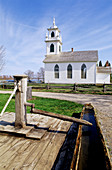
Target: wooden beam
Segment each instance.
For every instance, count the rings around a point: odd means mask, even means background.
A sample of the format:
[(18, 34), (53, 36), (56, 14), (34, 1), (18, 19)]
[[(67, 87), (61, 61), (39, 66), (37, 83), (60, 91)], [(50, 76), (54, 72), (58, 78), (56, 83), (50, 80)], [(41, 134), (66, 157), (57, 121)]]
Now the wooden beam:
[(31, 108), (31, 113), (40, 114), (41, 115), (53, 117), (59, 119), (66, 121), (75, 122), (83, 125), (92, 126), (92, 123), (89, 122), (85, 120), (79, 119), (72, 117), (67, 116), (59, 114), (49, 112), (35, 109), (36, 108)]

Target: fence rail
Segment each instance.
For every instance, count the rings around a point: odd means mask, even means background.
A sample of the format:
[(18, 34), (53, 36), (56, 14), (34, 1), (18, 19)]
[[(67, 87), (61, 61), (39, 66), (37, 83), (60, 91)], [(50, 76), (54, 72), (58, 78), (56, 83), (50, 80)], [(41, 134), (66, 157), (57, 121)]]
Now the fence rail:
[[(112, 94), (112, 84), (78, 84), (74, 83), (76, 84), (67, 85), (63, 85), (59, 84), (61, 85), (47, 84), (38, 84), (40, 85), (36, 84), (37, 85), (33, 84), (35, 85), (30, 84), (32, 85), (32, 89), (35, 90), (45, 90), (43, 89), (48, 90), (53, 89), (66, 90), (70, 90), (75, 92), (75, 91), (79, 92), (90, 91), (95, 92), (93, 91), (98, 92), (111, 92)], [(2, 84), (1, 83), (0, 88), (5, 89), (14, 89), (14, 84), (6, 84), (8, 83), (4, 84), (6, 83)]]

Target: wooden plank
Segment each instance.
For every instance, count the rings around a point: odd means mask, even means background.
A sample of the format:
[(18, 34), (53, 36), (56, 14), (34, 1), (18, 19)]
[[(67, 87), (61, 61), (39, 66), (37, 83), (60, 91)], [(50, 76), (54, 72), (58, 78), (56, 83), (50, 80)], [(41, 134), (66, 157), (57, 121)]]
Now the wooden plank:
[(1, 156), (7, 152), (10, 148), (18, 142), (19, 142), (20, 139), (14, 137), (10, 137), (8, 141), (5, 143), (3, 143), (5, 144), (0, 147), (0, 159), (1, 157)]
[(51, 118), (46, 116), (46, 118), (44, 115), (44, 120), (39, 122), (39, 124), (38, 122), (36, 126), (39, 127), (49, 129), (51, 129), (53, 125), (56, 120), (57, 119)]
[(11, 149), (7, 151), (0, 159), (0, 167), (3, 168), (7, 169), (11, 164), (12, 160), (14, 160), (17, 155), (21, 154), (21, 152), (24, 152), (30, 144), (30, 141), (20, 140), (21, 141), (17, 141), (19, 142), (17, 143), (10, 148)]
[[(37, 163), (34, 169), (37, 170), (37, 169), (40, 170), (44, 167), (44, 169), (49, 170), (51, 169), (53, 165), (59, 151), (65, 139), (66, 135), (67, 134), (54, 133), (53, 137), (52, 138), (49, 143), (49, 144), (46, 149), (42, 156)], [(62, 126), (61, 121), (59, 125), (58, 123), (57, 131), (61, 131), (61, 124)]]
[[(61, 147), (63, 144), (65, 140), (66, 135), (64, 134), (59, 135), (61, 134), (57, 134), (56, 138), (54, 139), (51, 145), (51, 146), (48, 147), (46, 153), (47, 153), (47, 157), (44, 162), (42, 159), (43, 164), (42, 162), (43, 165), (41, 165), (45, 168), (44, 169), (48, 170), (49, 169), (50, 170), (52, 167), (56, 159)], [(40, 163), (38, 163), (38, 164), (35, 168), (35, 170), (36, 170), (38, 166)], [(48, 150), (48, 154), (47, 152)], [(44, 158), (44, 155), (43, 156)]]
[[(0, 148), (0, 154), (2, 150), (2, 154), (0, 158), (0, 169), (24, 169), (28, 170), (27, 169), (31, 170), (39, 166), (43, 169), (44, 167), (50, 169), (49, 167), (52, 167), (60, 148), (62, 145), (66, 136), (66, 132), (67, 132), (69, 128), (72, 123), (64, 121), (54, 118), (37, 115), (32, 115), (31, 121), (34, 120), (36, 124), (37, 122), (35, 121), (40, 120), (40, 122), (38, 122), (38, 128), (44, 128), (42, 129), (37, 129), (35, 133), (37, 133), (35, 136), (38, 135), (37, 131), (40, 131), (40, 134), (43, 134), (43, 132), (46, 132), (43, 137), (39, 140), (24, 139), (22, 138), (9, 136), (8, 135), (9, 139), (5, 137), (3, 141), (6, 139), (6, 143), (3, 144)], [(47, 132), (47, 131), (43, 129), (49, 126), (50, 124), (51, 131)], [(2, 134), (0, 137), (0, 141), (2, 141), (1, 138)], [(45, 162), (44, 164), (42, 160), (45, 160)], [(9, 124), (7, 127), (8, 128), (10, 129), (11, 127), (9, 128)], [(40, 164), (42, 161), (42, 167)], [(18, 129), (15, 130), (18, 131)], [(50, 152), (53, 151), (52, 153)], [(49, 166), (46, 165), (48, 164)], [(40, 169), (39, 167), (38, 170)], [(46, 159), (45, 158), (46, 155)]]
[[(32, 161), (31, 160), (33, 160), (33, 154), (37, 154), (37, 152), (38, 150), (40, 151), (43, 147), (45, 145), (42, 145), (40, 140), (30, 140), (31, 142), (31, 143), (27, 149), (19, 154), (15, 155), (15, 158), (11, 161), (9, 166), (8, 169), (23, 169), (28, 163), (25, 164), (25, 166), (22, 166), (25, 160), (27, 160), (25, 161), (29, 160), (31, 161), (30, 169), (31, 168), (32, 170), (32, 165), (33, 165)], [(46, 139), (48, 138), (50, 140), (47, 133), (46, 135), (45, 133), (45, 137), (43, 139), (46, 144)], [(29, 140), (29, 139), (26, 139), (26, 141)], [(40, 147), (40, 149), (37, 148), (39, 148), (39, 145)], [(50, 135), (52, 134), (50, 133), (49, 133)], [(39, 155), (35, 155), (37, 156)], [(40, 145), (41, 144), (41, 147)]]
[(27, 126), (23, 128), (16, 128), (13, 126), (8, 125), (6, 126), (0, 125), (0, 131), (4, 132), (8, 132), (20, 134), (25, 134), (25, 135), (30, 131), (32, 131), (30, 130), (34, 127)]
[[(50, 145), (48, 146), (45, 154), (44, 154), (42, 158), (44, 160), (40, 160), (43, 161), (40, 163), (38, 161), (38, 165), (35, 167), (35, 170), (36, 170), (36, 169), (39, 165), (40, 164), (44, 167), (44, 169), (48, 170), (48, 169), (50, 170), (52, 167), (54, 163), (54, 161), (55, 161), (60, 149), (63, 144), (65, 140), (66, 134), (60, 133), (62, 134), (58, 133), (53, 137), (53, 138)], [(61, 132), (61, 131), (63, 132), (67, 132), (69, 129), (71, 124), (73, 123), (69, 122), (70, 123), (62, 121), (61, 121), (59, 125), (59, 127), (58, 131)], [(46, 156), (47, 154), (47, 159), (45, 158)], [(43, 162), (43, 166), (41, 163)]]
[(34, 127), (27, 126), (25, 127), (20, 129), (16, 129), (15, 127), (15, 132), (19, 134), (25, 134), (25, 135), (30, 132), (33, 128)]
[(39, 143), (38, 147), (35, 147), (35, 150), (32, 154), (32, 156), (28, 155), (30, 156), (27, 156), (27, 157), (23, 163), (22, 167), (20, 168), (23, 169), (29, 170), (27, 169), (32, 170), (33, 170), (35, 165), (36, 165), (37, 162), (42, 156), (49, 143), (52, 138), (53, 134), (52, 133), (48, 133), (48, 131), (45, 135), (47, 134), (47, 138), (48, 137), (46, 141), (44, 140)]
[(40, 129), (33, 129), (27, 133), (26, 136), (26, 137), (36, 139), (41, 139), (43, 136), (47, 131), (48, 130)]
[(2, 135), (4, 134), (0, 135), (0, 147), (9, 141), (10, 137), (8, 136), (4, 136)]
[(13, 112), (9, 113), (7, 112), (1, 117), (0, 118), (0, 124), (1, 124), (3, 120), (5, 124), (5, 121), (7, 124), (8, 122), (11, 123), (15, 121), (15, 113), (11, 113)]
[(5, 132), (15, 132), (15, 130), (14, 126), (10, 126), (10, 125), (5, 126), (1, 125), (0, 127), (0, 131)]
[(27, 147), (22, 147), (20, 151), (19, 149), (19, 153), (18, 151), (17, 154), (16, 153), (11, 161), (10, 161), (8, 166), (7, 169), (18, 169), (16, 170), (20, 169), (21, 165), (29, 154), (30, 157), (32, 157), (32, 155), (35, 151), (35, 148), (38, 147), (38, 143), (39, 142), (30, 140), (30, 142)]
[[(48, 132), (46, 133), (44, 138), (42, 138), (41, 142), (38, 148), (37, 147), (34, 153), (32, 153), (32, 157), (27, 157), (24, 162), (22, 166), (22, 169), (26, 170), (30, 169), (28, 170), (33, 170), (37, 163), (41, 158), (44, 153), (45, 151), (46, 153), (46, 150), (54, 135), (54, 133), (50, 133)], [(55, 122), (53, 128), (54, 126), (54, 128), (58, 126), (60, 122), (60, 120), (56, 121)]]
[(44, 117), (40, 115), (31, 114), (27, 114), (27, 124), (36, 125), (40, 122), (43, 121)]
[(56, 119), (46, 116), (46, 117), (42, 115), (36, 114), (38, 115), (32, 114), (30, 115), (29, 113), (27, 117), (28, 121), (28, 124), (31, 124), (36, 125), (34, 126), (41, 128), (39, 127), (44, 128), (48, 128), (46, 129), (50, 128), (51, 128), (51, 127), (56, 120)]
[(61, 130), (60, 131), (64, 132), (68, 132), (69, 129), (72, 124), (72, 122), (61, 121)]

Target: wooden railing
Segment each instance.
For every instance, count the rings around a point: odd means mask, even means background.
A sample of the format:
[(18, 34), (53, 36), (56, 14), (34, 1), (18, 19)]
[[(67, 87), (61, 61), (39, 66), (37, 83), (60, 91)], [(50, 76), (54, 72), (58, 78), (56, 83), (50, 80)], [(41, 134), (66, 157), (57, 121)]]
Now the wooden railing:
[[(74, 83), (76, 84), (66, 85), (62, 85), (46, 84), (38, 84), (40, 85), (36, 84), (32, 85), (32, 90), (41, 90), (45, 89), (46, 90), (59, 89), (61, 91), (68, 90), (76, 92), (88, 92), (86, 91), (90, 92), (88, 91), (93, 92), (112, 92), (112, 84), (78, 84)], [(0, 85), (0, 88), (5, 89), (14, 89), (14, 85), (12, 84), (7, 84), (3, 83), (5, 84)]]

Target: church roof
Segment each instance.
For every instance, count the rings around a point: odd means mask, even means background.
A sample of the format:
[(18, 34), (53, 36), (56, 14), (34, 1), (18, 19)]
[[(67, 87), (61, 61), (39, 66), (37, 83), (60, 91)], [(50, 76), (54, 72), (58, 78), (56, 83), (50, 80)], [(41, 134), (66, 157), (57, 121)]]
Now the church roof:
[(43, 62), (46, 63), (53, 63), (58, 62), (56, 63), (61, 62), (97, 62), (98, 60), (98, 51), (96, 50), (92, 51), (82, 51), (66, 52), (62, 52), (59, 54), (50, 55), (46, 55), (46, 57)]

